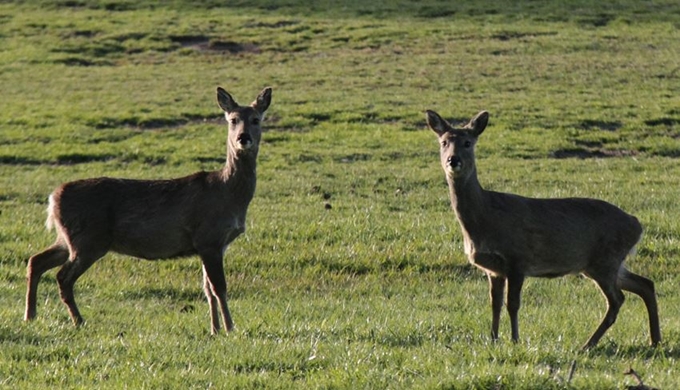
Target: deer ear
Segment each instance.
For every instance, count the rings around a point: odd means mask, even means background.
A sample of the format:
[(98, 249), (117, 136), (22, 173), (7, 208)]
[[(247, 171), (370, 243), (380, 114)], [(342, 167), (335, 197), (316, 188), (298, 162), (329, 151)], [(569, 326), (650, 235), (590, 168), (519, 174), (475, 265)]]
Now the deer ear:
[(228, 112), (233, 112), (239, 107), (237, 102), (233, 98), (227, 91), (220, 87), (217, 87), (217, 100), (218, 104), (223, 111)]
[(448, 129), (448, 123), (437, 113), (431, 110), (427, 110), (426, 113), (427, 126), (440, 136), (445, 133)]
[(272, 96), (272, 87), (267, 87), (262, 90), (256, 99), (256, 100), (251, 103), (251, 106), (257, 110), (261, 114), (267, 110), (270, 105)]
[(477, 137), (484, 131), (487, 126), (489, 118), (489, 113), (486, 111), (481, 111), (474, 117), (470, 121), (467, 127), (471, 129), (474, 136)]

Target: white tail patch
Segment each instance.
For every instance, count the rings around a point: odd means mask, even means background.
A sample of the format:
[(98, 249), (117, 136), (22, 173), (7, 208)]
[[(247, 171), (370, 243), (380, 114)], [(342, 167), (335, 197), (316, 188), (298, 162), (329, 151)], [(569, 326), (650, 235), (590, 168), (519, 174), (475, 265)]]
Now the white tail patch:
[(627, 260), (628, 259), (634, 258), (637, 254), (637, 248), (639, 244), (642, 240), (642, 235), (643, 237), (644, 231), (640, 236), (637, 243), (632, 247), (627, 256)]
[(54, 214), (55, 202), (53, 198), (53, 195), (51, 194), (48, 199), (48, 206), (46, 210), (48, 215), (45, 224), (46, 228), (48, 231), (52, 230), (55, 226), (55, 218)]
[[(626, 256), (624, 260), (628, 260), (634, 258), (637, 254), (637, 247), (640, 242), (642, 239), (642, 233), (639, 238), (637, 243), (632, 247)], [(625, 265), (623, 261), (622, 262), (618, 270), (617, 277), (619, 279), (626, 279), (627, 277), (630, 273), (625, 267)]]

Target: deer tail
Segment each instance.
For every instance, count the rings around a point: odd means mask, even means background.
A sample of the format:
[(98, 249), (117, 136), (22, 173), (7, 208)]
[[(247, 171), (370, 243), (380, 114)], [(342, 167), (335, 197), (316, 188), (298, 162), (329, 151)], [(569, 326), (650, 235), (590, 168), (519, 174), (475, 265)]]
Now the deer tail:
[(45, 224), (47, 231), (52, 230), (55, 226), (55, 216), (54, 212), (55, 206), (55, 202), (53, 196), (54, 195), (50, 195), (48, 199), (47, 216), (47, 218)]

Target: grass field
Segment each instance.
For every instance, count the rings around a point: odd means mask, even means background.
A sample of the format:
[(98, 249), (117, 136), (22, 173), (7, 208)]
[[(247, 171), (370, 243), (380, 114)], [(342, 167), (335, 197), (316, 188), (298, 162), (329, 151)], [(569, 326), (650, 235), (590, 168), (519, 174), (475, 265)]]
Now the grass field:
[[(680, 388), (680, 275), (680, 2), (668, 0), (648, 1), (516, 1), (347, 1), (275, 0), (223, 1), (44, 0), (0, 3), (0, 388), (243, 388), (614, 389), (637, 383), (623, 372), (632, 367), (649, 385), (662, 389)], [(223, 166), (226, 125), (214, 98), (220, 84), (242, 104), (250, 102), (265, 85), (274, 88), (259, 157), (258, 188), (248, 214), (248, 231), (228, 248), (225, 265), (236, 332), (210, 338), (208, 309), (202, 291), (198, 258), (149, 263), (109, 253), (78, 281), (76, 294), (86, 325), (74, 329), (58, 296), (54, 270), (43, 277), (39, 290), (38, 319), (23, 323), (26, 260), (55, 239), (44, 227), (46, 200), (52, 189), (62, 182), (93, 176), (171, 178)], [(484, 188), (536, 197), (597, 197), (616, 204), (641, 219), (646, 234), (628, 268), (656, 281), (664, 343), (656, 349), (648, 347), (647, 317), (641, 299), (629, 295), (616, 322), (594, 351), (578, 351), (604, 315), (605, 301), (593, 283), (581, 277), (526, 281), (520, 318), (520, 344), (511, 344), (508, 314), (502, 314), (500, 342), (490, 341), (491, 316), (485, 275), (466, 263), (458, 224), (450, 207), (435, 136), (425, 125), (425, 109), (434, 109), (453, 122), (463, 122), (484, 108), (492, 117), (477, 147), (479, 177)]]

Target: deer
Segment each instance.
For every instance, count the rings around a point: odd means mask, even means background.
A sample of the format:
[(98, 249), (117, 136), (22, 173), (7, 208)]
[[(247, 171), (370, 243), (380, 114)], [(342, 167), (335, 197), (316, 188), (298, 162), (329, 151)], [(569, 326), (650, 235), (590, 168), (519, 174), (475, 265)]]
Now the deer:
[(661, 342), (657, 303), (654, 284), (651, 280), (631, 272), (624, 265), (624, 260), (633, 252), (642, 235), (642, 227), (637, 218), (602, 200), (587, 198), (560, 198), (544, 199), (524, 197), (520, 195), (484, 190), (478, 181), (475, 157), (475, 147), (479, 137), (487, 126), (490, 117), (488, 111), (481, 111), (466, 124), (454, 127), (433, 110), (426, 110), (426, 124), (435, 133), (440, 144), (440, 160), (448, 184), (451, 206), (461, 227), (465, 253), (470, 263), (485, 272), (488, 280), (492, 312), (491, 339), (495, 342), (498, 338), (500, 314), (506, 298), (513, 342), (519, 341), (518, 312), (520, 308), (521, 290), (526, 277), (554, 278), (571, 274), (581, 274), (595, 282), (607, 300), (607, 310), (600, 324), (581, 350), (594, 348), (603, 335), (614, 323), (624, 300), (623, 290), (634, 293), (643, 299), (648, 313), (652, 347)]
[(256, 189), (256, 163), (262, 132), (261, 123), (271, 102), (272, 88), (264, 88), (250, 106), (240, 106), (225, 89), (217, 87), (217, 103), (223, 111), (228, 124), (226, 163), (222, 169), (214, 171), (201, 171), (185, 177), (162, 180), (140, 180), (103, 177), (73, 181), (60, 185), (49, 196), (46, 226), (48, 230), (55, 229), (57, 236), (55, 244), (28, 259), (26, 304), (24, 321), (32, 321), (36, 316), (37, 289), (41, 276), (48, 270), (61, 266), (56, 276), (61, 300), (66, 306), (73, 324), (79, 327), (84, 321), (74, 299), (74, 286), (78, 278), (109, 251), (129, 256), (149, 260), (175, 259), (198, 255), (202, 263), (203, 279), (203, 291), (208, 300), (212, 335), (220, 332), (220, 318), (227, 332), (233, 331), (234, 325), (227, 303), (227, 288), (223, 260), (227, 246), (246, 230), (246, 212)]

